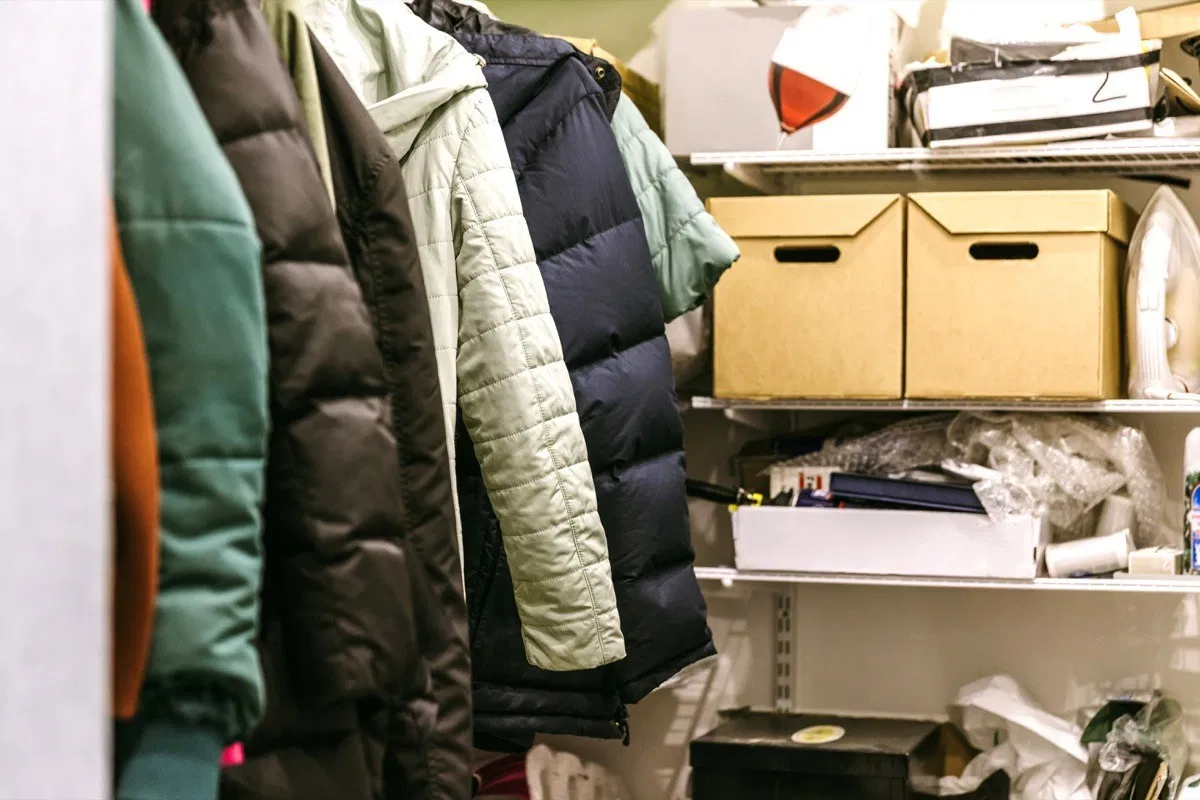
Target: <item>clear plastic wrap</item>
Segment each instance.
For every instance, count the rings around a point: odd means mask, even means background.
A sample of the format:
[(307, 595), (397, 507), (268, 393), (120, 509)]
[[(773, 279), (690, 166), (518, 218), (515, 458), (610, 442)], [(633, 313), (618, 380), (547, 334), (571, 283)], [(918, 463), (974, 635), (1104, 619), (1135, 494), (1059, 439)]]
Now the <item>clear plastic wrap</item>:
[(1138, 547), (1176, 544), (1167, 510), (1164, 479), (1143, 432), (1103, 416), (970, 411), (951, 416), (939, 415), (908, 419), (853, 439), (829, 441), (820, 451), (786, 462), (794, 465), (823, 466), (868, 474), (891, 475), (922, 467), (945, 465), (949, 471), (970, 476), (983, 506), (994, 520), (1017, 514), (1046, 516), (1052, 526), (1055, 540), (1062, 541), (1090, 536), (1094, 534), (1099, 507), (1108, 496), (1119, 493), (1129, 497), (1135, 508), (1134, 541)]
[[(1188, 764), (1189, 748), (1182, 709), (1177, 702), (1157, 693), (1137, 714), (1122, 716), (1115, 721), (1097, 755), (1097, 764), (1108, 777), (1100, 785), (1122, 785), (1119, 781), (1112, 780), (1111, 776), (1121, 776), (1133, 773), (1147, 756), (1151, 756), (1167, 765), (1167, 791), (1161, 796), (1173, 798)], [(1119, 796), (1114, 793), (1096, 792), (1103, 798)]]
[(846, 471), (880, 475), (896, 474), (920, 467), (938, 464), (955, 454), (945, 433), (954, 416), (940, 414), (910, 418), (871, 432), (846, 438), (827, 439), (819, 451), (782, 462), (789, 465), (808, 466), (827, 466)]

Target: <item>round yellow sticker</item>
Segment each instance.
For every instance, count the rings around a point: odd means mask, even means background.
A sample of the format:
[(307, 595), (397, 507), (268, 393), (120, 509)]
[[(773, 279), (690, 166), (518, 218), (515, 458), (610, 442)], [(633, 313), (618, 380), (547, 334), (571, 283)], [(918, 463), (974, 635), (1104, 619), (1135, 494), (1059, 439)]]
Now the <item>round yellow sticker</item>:
[(821, 725), (806, 728), (794, 733), (791, 738), (793, 742), (801, 744), (824, 744), (834, 742), (844, 737), (845, 731), (842, 727), (829, 725)]

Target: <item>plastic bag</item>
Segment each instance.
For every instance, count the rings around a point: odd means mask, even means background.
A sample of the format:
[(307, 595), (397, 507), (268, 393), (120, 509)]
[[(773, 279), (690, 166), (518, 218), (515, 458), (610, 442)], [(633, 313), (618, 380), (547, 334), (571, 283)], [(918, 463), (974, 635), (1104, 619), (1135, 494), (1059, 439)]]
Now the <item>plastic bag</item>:
[(711, 360), (711, 304), (705, 304), (673, 320), (666, 325), (666, 335), (671, 355), (672, 369), (674, 375), (677, 394), (687, 394), (693, 383), (710, 370)]
[(1182, 709), (1176, 701), (1156, 693), (1137, 714), (1123, 716), (1115, 721), (1105, 743), (1099, 750), (1097, 761), (1101, 770), (1109, 776), (1131, 774), (1145, 759), (1167, 764), (1167, 797), (1174, 797), (1188, 763), (1189, 750)]
[(1047, 516), (1057, 541), (1070, 540), (1093, 535), (1100, 504), (1118, 491), (1130, 497), (1135, 509), (1134, 541), (1138, 547), (1176, 544), (1177, 537), (1166, 512), (1165, 480), (1143, 432), (1107, 417), (1058, 414), (972, 412), (911, 418), (854, 438), (827, 441), (819, 451), (785, 462), (797, 466), (821, 466), (868, 474), (891, 475), (923, 467), (946, 464), (950, 471), (970, 475), (977, 495), (991, 519), (1001, 520), (1011, 515)]
[(881, 475), (901, 473), (915, 468), (937, 464), (956, 455), (946, 434), (953, 415), (930, 415), (903, 420), (875, 431), (846, 438), (827, 439), (820, 450), (783, 462), (789, 465), (834, 467), (845, 471)]
[(965, 412), (957, 416), (947, 431), (948, 438), (965, 460), (987, 466), (999, 476), (975, 482), (976, 494), (994, 520), (1013, 514), (1035, 514), (1047, 516), (1058, 542), (1094, 535), (1098, 507), (1108, 497), (1120, 491), (1128, 495), (1134, 505), (1136, 524), (1131, 532), (1138, 547), (1176, 544), (1172, 526), (1166, 515), (1165, 480), (1143, 432), (1107, 417), (1044, 414)]
[(1079, 742), (1080, 728), (1043, 710), (1014, 679), (1006, 675), (997, 675), (968, 684), (959, 691), (954, 703), (961, 717), (961, 726), (973, 747), (985, 751), (975, 759), (982, 763), (967, 771), (978, 773), (993, 767), (1004, 768), (1013, 777), (1012, 796), (1015, 800), (1091, 800), (1091, 794), (1086, 785), (1087, 752)]
[(584, 761), (570, 753), (552, 750), (542, 743), (532, 748), (526, 757), (527, 780), (530, 800), (634, 800), (629, 790), (619, 778), (596, 763)]

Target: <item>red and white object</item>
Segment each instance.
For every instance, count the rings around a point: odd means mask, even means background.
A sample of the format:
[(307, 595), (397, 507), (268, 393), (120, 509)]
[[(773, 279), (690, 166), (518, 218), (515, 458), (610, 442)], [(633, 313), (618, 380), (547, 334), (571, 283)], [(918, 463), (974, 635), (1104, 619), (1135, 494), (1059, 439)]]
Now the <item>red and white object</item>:
[(768, 86), (780, 126), (779, 150), (791, 134), (811, 127), (811, 149), (819, 151), (884, 150), (890, 145), (894, 123), (893, 92), (903, 25), (888, 3), (812, 6), (784, 32), (772, 55)]
[(665, 140), (673, 155), (684, 156), (701, 152), (741, 152), (777, 149), (834, 152), (879, 152), (893, 144), (896, 105), (894, 88), (899, 70), (909, 57), (911, 7), (906, 3), (875, 1), (832, 4), (718, 4), (674, 3), (665, 17), (663, 29), (662, 80)]
[(796, 493), (802, 490), (824, 491), (829, 489), (831, 475), (839, 469), (833, 467), (794, 466), (789, 465), (772, 465), (769, 472), (770, 480), (769, 496), (772, 498), (789, 489)]
[(780, 146), (786, 137), (800, 129), (830, 118), (846, 106), (858, 84), (862, 65), (854, 49), (846, 47), (844, 43), (856, 41), (866, 36), (871, 24), (869, 13), (847, 6), (810, 9), (795, 25), (786, 29), (772, 56), (769, 79), (769, 88), (781, 129)]

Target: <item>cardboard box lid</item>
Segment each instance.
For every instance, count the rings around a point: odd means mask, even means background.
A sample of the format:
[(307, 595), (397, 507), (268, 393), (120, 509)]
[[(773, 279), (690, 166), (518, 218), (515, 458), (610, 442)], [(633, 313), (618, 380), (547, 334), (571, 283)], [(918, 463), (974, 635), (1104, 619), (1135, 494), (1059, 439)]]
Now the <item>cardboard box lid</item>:
[(1105, 234), (1123, 243), (1127, 243), (1137, 216), (1110, 190), (1063, 190), (1057, 191), (938, 192), (912, 193), (908, 198), (950, 234), (1073, 233), (1092, 232)]
[[(1145, 39), (1162, 39), (1185, 35), (1200, 31), (1200, 2), (1181, 2), (1179, 3), (1166, 3), (1164, 7), (1144, 10), (1137, 13), (1140, 35)], [(1104, 33), (1117, 33), (1120, 29), (1116, 17), (1109, 17), (1099, 21), (1086, 23), (1095, 30)]]
[(903, 199), (899, 194), (865, 194), (859, 195), (745, 197), (711, 198), (708, 202), (709, 211), (732, 238), (843, 238), (856, 236), (891, 207)]

